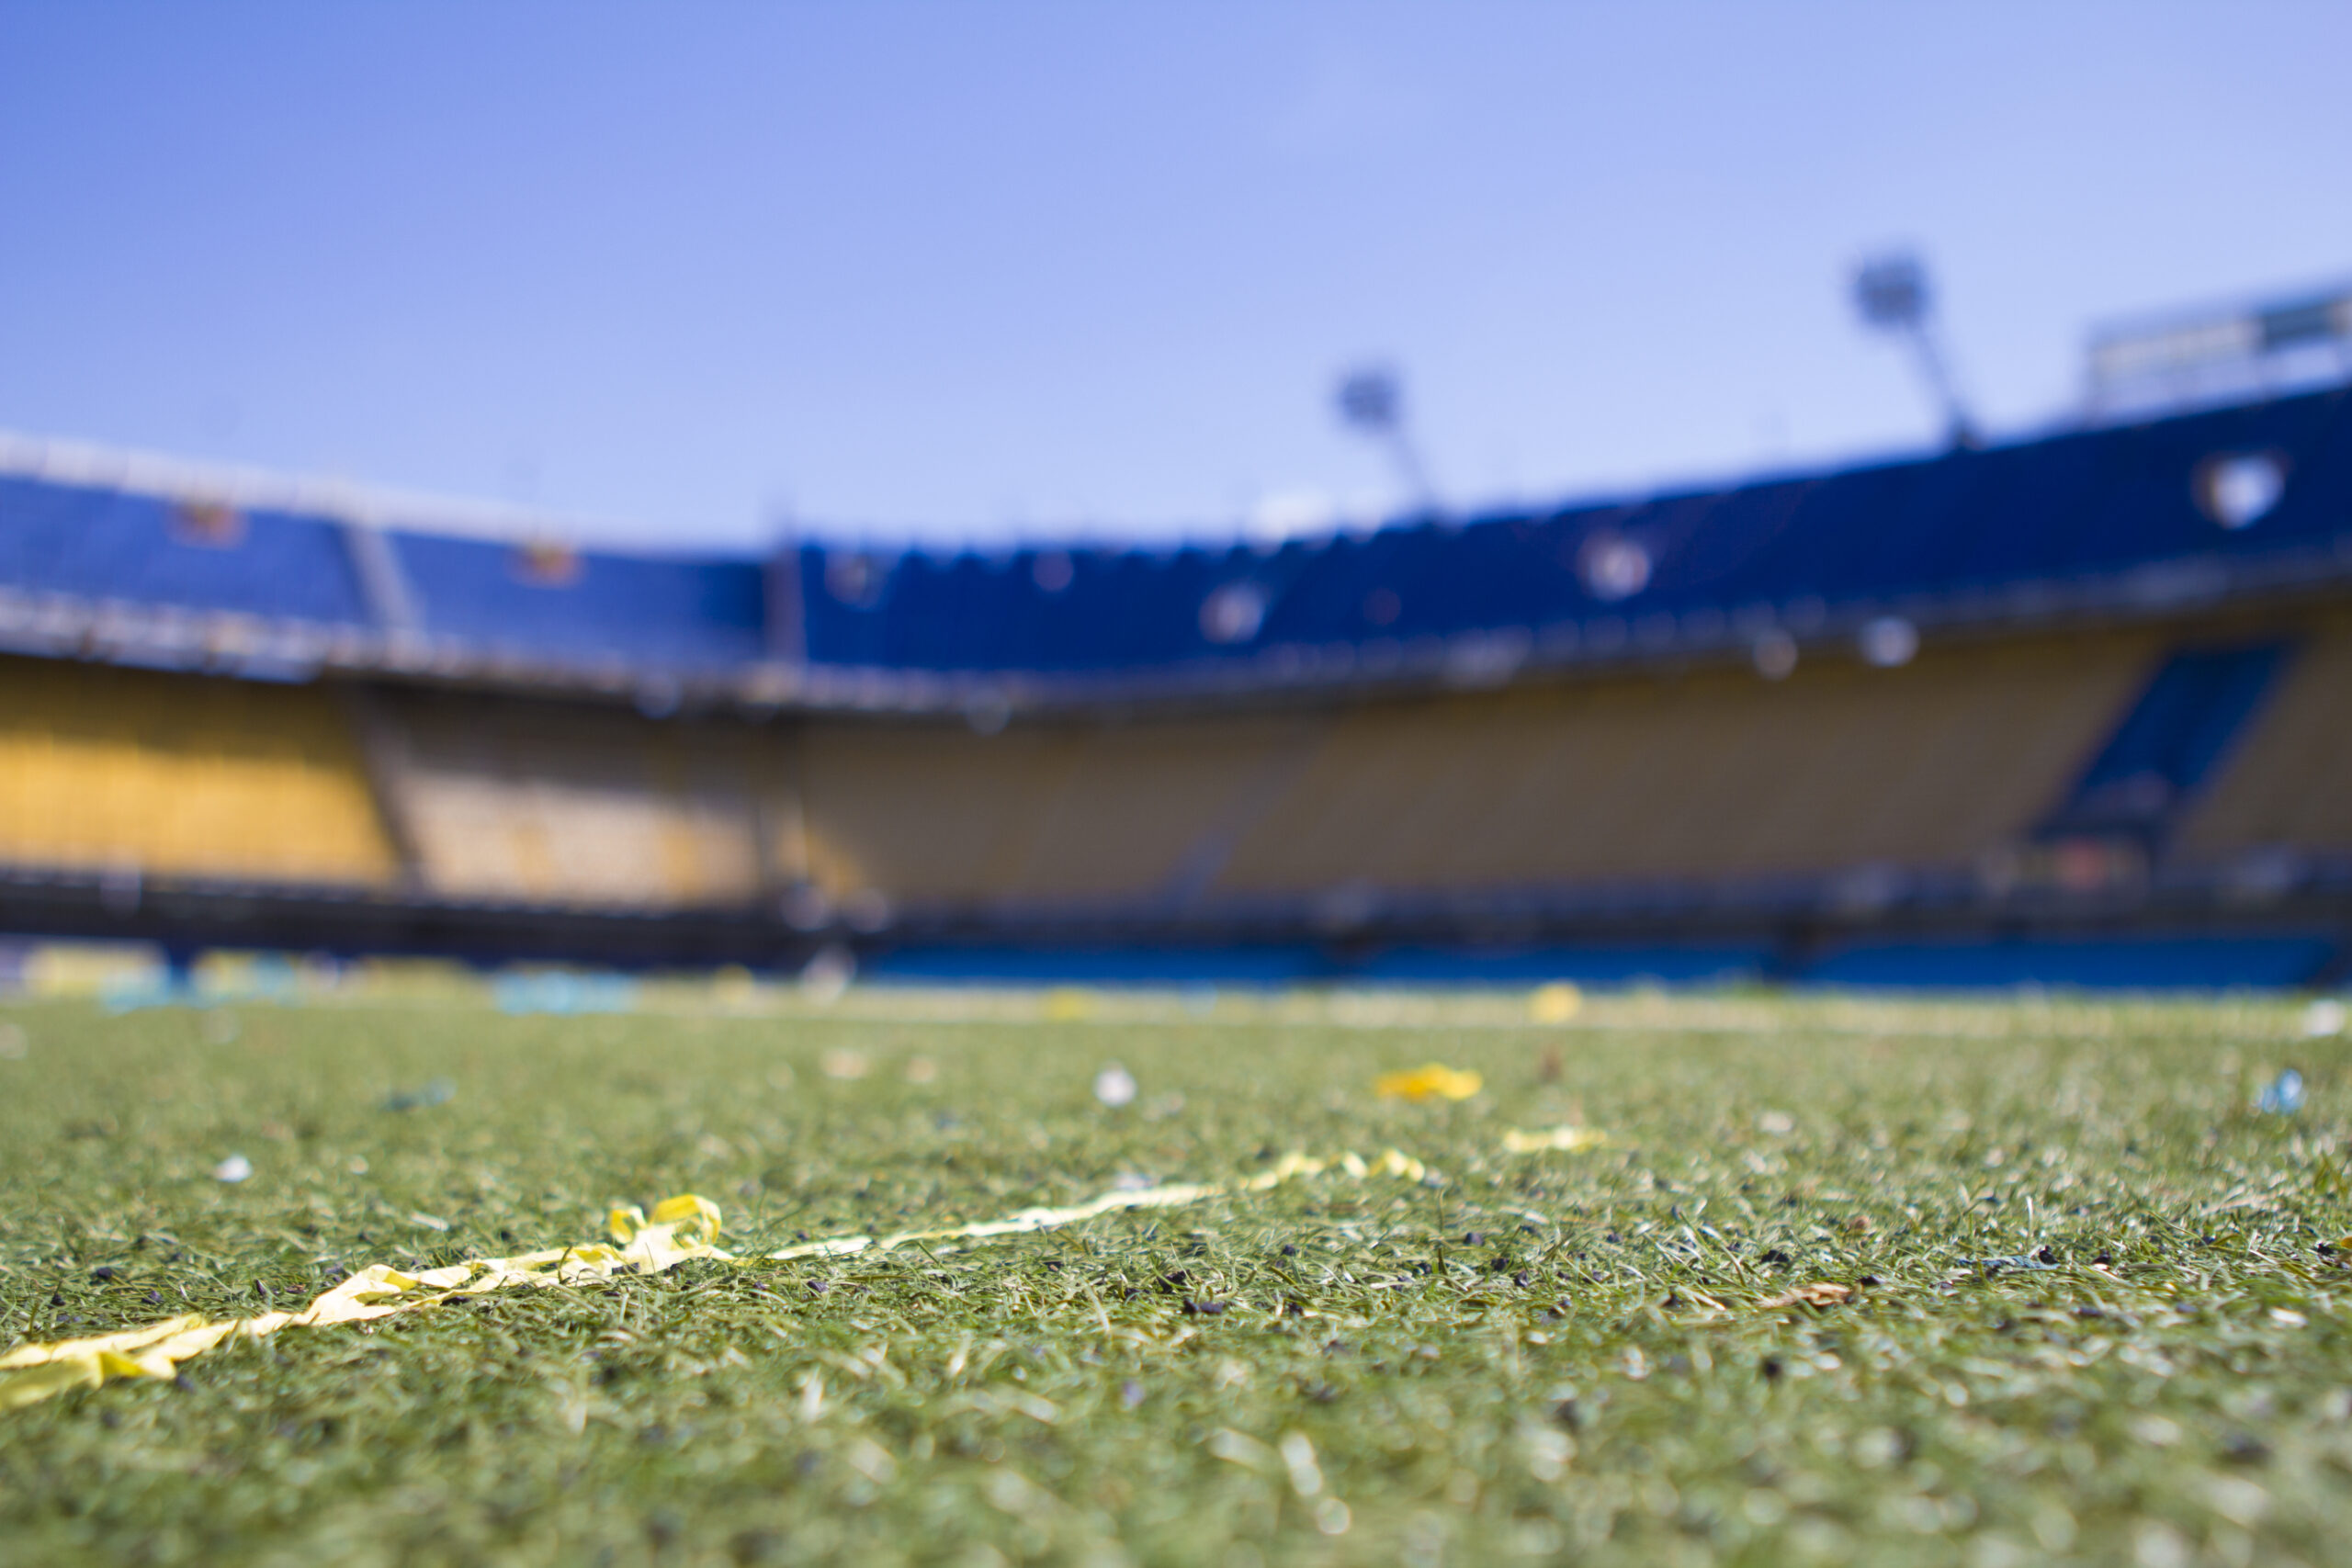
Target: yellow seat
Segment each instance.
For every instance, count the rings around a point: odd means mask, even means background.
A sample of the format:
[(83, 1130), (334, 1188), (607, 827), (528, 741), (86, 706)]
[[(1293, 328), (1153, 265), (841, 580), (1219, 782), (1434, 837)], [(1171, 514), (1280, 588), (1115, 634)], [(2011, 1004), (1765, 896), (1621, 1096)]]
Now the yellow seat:
[(379, 884), (398, 868), (350, 730), (331, 694), (313, 688), (266, 685), (24, 659), (0, 659), (0, 861), (30, 867), (133, 870), (154, 875), (324, 884)]

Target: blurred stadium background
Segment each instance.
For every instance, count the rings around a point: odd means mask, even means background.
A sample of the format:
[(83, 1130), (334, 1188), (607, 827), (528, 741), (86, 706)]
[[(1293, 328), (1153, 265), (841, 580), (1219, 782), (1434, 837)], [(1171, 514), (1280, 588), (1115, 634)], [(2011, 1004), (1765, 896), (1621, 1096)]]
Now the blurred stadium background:
[(2352, 965), (2352, 295), (2338, 291), (2120, 328), (2093, 341), (2086, 406), (2065, 427), (1984, 444), (1955, 415), (1951, 447), (1917, 458), (1489, 514), (1406, 516), (1374, 530), (1208, 548), (1033, 544), (989, 553), (889, 552), (808, 536), (761, 556), (617, 554), (418, 514), (380, 498), (16, 436), (0, 454), (0, 973), (36, 988), (222, 972), (217, 952), (864, 976), (880, 980), (1174, 985), (1745, 980), (1868, 985), (2315, 986)]

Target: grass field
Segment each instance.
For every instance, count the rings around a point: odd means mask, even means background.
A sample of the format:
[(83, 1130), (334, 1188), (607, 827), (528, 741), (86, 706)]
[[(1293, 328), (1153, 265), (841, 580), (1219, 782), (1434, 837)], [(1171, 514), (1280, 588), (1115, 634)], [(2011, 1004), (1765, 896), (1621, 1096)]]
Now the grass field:
[[(1744, 997), (1597, 998), (1567, 1027), (1530, 1025), (1522, 998), (1159, 1001), (853, 995), (836, 1006), (514, 1019), (460, 1001), (104, 1013), (63, 1001), (0, 1010), (0, 1308), (9, 1343), (290, 1304), (370, 1262), (445, 1262), (598, 1236), (605, 1206), (693, 1190), (726, 1207), (730, 1247), (989, 1218), (1136, 1181), (1246, 1178), (1283, 1152), (1407, 1151), (1430, 1178), (1329, 1176), (983, 1245), (737, 1267), (696, 1260), (662, 1276), (531, 1292), (220, 1347), (167, 1381), (126, 1381), (0, 1416), (0, 1557), (9, 1562), (688, 1563), (787, 1562), (2331, 1562), (2352, 1551), (2352, 1278), (2343, 1040), (2302, 1038), (2296, 1005), (1891, 1004)], [(1376, 1100), (1374, 1074), (1434, 1059), (1483, 1073), (1485, 1090), (1460, 1103)], [(1502, 1134), (1576, 1122), (1609, 1132), (1604, 1149), (1510, 1155)], [(2291, 1064), (2312, 1086), (2300, 1116), (2255, 1114), (2258, 1086)], [(1132, 1105), (1106, 1109), (1091, 1085), (1114, 1059), (1139, 1081)], [(1842, 1304), (1784, 1300), (1821, 1282), (1851, 1288)], [(446, 1102), (384, 1109), (439, 1078)], [(253, 1168), (234, 1185), (211, 1174), (232, 1154)]]

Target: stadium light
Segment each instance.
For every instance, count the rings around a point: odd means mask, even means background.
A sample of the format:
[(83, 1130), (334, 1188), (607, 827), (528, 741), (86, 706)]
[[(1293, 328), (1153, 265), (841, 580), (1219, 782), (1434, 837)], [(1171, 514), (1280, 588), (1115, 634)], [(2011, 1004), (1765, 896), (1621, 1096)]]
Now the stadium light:
[(1854, 272), (1851, 297), (1865, 326), (1901, 337), (1908, 342), (1931, 395), (1945, 415), (1949, 439), (1953, 446), (1973, 446), (1979, 443), (1978, 430), (1961, 400), (1932, 328), (1932, 293), (1923, 263), (1913, 254), (1896, 251), (1867, 261)]
[(1437, 498), (1405, 426), (1400, 376), (1390, 367), (1365, 367), (1346, 374), (1340, 380), (1335, 400), (1342, 423), (1385, 446), (1407, 491), (1424, 512), (1439, 512)]

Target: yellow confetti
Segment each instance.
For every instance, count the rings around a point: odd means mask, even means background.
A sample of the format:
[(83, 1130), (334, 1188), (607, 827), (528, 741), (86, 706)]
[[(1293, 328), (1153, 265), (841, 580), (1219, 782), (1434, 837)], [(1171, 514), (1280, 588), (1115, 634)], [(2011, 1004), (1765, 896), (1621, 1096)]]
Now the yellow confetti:
[(172, 1378), (178, 1364), (232, 1337), (260, 1338), (289, 1326), (314, 1326), (361, 1322), (500, 1289), (577, 1283), (628, 1273), (664, 1271), (690, 1257), (729, 1257), (710, 1244), (718, 1230), (718, 1210), (703, 1199), (686, 1196), (660, 1204), (650, 1224), (635, 1209), (613, 1212), (616, 1246), (591, 1244), (500, 1258), (472, 1260), (408, 1274), (381, 1264), (369, 1267), (317, 1297), (303, 1310), (216, 1323), (188, 1314), (140, 1329), (50, 1344), (23, 1346), (0, 1357), (0, 1409), (17, 1408), (68, 1390), (130, 1376)]
[(1599, 1129), (1574, 1125), (1564, 1125), (1543, 1131), (1507, 1130), (1502, 1136), (1503, 1148), (1511, 1155), (1547, 1152), (1579, 1153), (1607, 1145), (1611, 1141), (1610, 1134)]
[(1375, 1091), (1380, 1097), (1401, 1099), (1418, 1102), (1437, 1097), (1459, 1101), (1476, 1094), (1483, 1085), (1482, 1076), (1476, 1071), (1453, 1069), (1433, 1062), (1419, 1068), (1382, 1074), (1375, 1081)]
[(1572, 983), (1555, 982), (1536, 987), (1528, 997), (1528, 1009), (1531, 1021), (1539, 1024), (1556, 1025), (1569, 1022), (1582, 1008), (1583, 997), (1580, 988)]
[(1421, 1162), (1391, 1147), (1369, 1163), (1351, 1151), (1331, 1161), (1292, 1152), (1252, 1177), (1232, 1184), (1170, 1184), (1136, 1190), (1113, 1190), (1074, 1206), (1026, 1208), (1004, 1218), (944, 1228), (819, 1239), (747, 1258), (717, 1247), (723, 1219), (718, 1205), (695, 1194), (678, 1195), (657, 1204), (650, 1216), (635, 1206), (613, 1208), (606, 1222), (612, 1240), (503, 1258), (470, 1260), (410, 1274), (379, 1264), (357, 1272), (300, 1309), (223, 1322), (187, 1314), (141, 1328), (65, 1341), (21, 1346), (0, 1356), (0, 1411), (23, 1407), (74, 1389), (96, 1387), (116, 1378), (175, 1376), (177, 1365), (232, 1337), (261, 1338), (285, 1328), (359, 1323), (500, 1290), (590, 1282), (621, 1275), (662, 1273), (691, 1258), (739, 1263), (888, 1252), (910, 1244), (985, 1239), (1034, 1233), (1121, 1211), (1180, 1206), (1230, 1193), (1262, 1191), (1289, 1179), (1337, 1171), (1357, 1179), (1385, 1175), (1420, 1182), (1429, 1174)]
[(1093, 1016), (1096, 1010), (1096, 998), (1091, 991), (1078, 987), (1063, 987), (1047, 991), (1041, 1001), (1044, 1017), (1051, 1021), (1081, 1021)]

